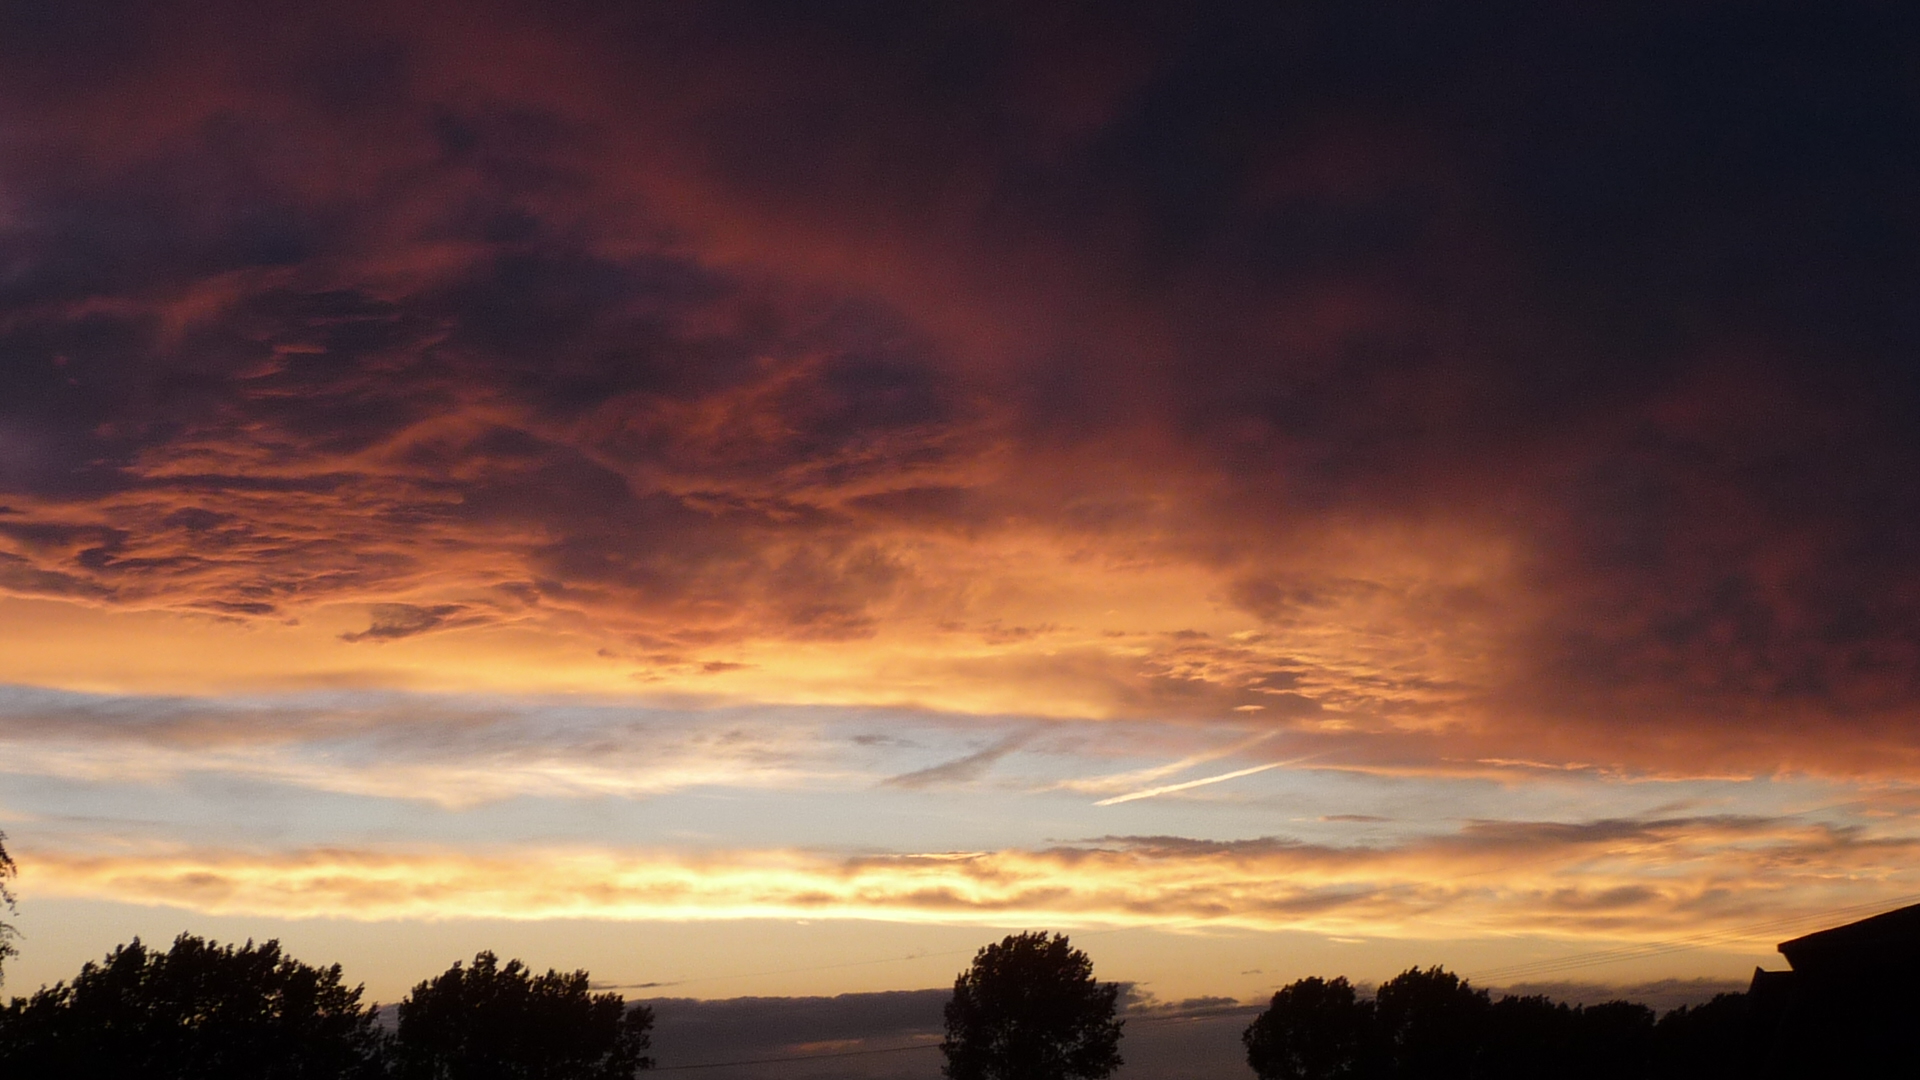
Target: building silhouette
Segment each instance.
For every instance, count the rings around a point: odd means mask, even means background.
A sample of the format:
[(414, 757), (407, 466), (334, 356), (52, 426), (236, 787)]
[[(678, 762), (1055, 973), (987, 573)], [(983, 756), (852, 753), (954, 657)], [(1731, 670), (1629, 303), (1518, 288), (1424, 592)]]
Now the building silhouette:
[(1757, 1038), (1770, 1044), (1765, 1075), (1777, 1077), (1920, 1076), (1920, 903), (1793, 939), (1777, 946), (1791, 968), (1785, 972), (1756, 969), (1749, 991)]

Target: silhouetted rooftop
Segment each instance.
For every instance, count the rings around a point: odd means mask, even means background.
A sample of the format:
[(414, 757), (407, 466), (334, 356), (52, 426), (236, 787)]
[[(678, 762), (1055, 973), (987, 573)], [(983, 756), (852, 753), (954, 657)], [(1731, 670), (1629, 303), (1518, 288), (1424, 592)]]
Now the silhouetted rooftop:
[(1847, 924), (1809, 934), (1782, 943), (1777, 947), (1797, 972), (1811, 968), (1880, 966), (1911, 963), (1920, 957), (1920, 903)]

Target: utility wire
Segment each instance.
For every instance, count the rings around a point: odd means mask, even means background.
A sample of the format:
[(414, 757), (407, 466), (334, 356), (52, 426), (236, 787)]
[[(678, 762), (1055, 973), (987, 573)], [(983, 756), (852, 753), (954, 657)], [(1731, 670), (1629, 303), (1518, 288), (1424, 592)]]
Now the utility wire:
[(1814, 925), (1860, 911), (1868, 911), (1890, 905), (1899, 906), (1920, 898), (1913, 896), (1877, 901), (1828, 910), (1817, 914), (1797, 915), (1665, 941), (1644, 943), (1510, 965), (1482, 972), (1482, 977), (1539, 973), (1545, 970), (1589, 966), (1725, 943), (1750, 940), (1763, 933), (1780, 933), (1801, 925)]
[(1891, 909), (1920, 901), (1920, 893), (1826, 910), (1817, 914), (1797, 915), (1681, 938), (1574, 954), (1487, 969), (1471, 974), (1474, 979), (1486, 981), (1532, 977), (1662, 955), (1748, 940), (1758, 935), (1784, 932), (1800, 926), (1817, 925), (1836, 918), (1877, 909)]

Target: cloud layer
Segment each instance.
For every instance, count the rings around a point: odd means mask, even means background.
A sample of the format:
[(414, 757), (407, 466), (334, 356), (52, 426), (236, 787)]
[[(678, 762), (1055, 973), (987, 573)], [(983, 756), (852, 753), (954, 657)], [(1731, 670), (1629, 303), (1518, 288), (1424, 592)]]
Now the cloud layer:
[(518, 632), (566, 642), (639, 686), (998, 711), (1215, 718), (1255, 710), (1279, 727), (1460, 731), (1522, 757), (1670, 768), (1911, 773), (1919, 659), (1913, 285), (1911, 20), (1873, 4), (1807, 13), (1631, 3), (1600, 16), (1561, 4), (1375, 14), (1337, 5), (1189, 5), (1049, 14), (950, 6), (831, 5), (802, 20), (771, 7), (675, 5), (465, 9), (459, 19), (340, 6), (265, 28), (258, 12), (133, 6), (101, 21), (39, 9), (10, 16), (0, 195), (0, 587), (18, 596), (263, 623), (327, 621), (333, 649), (387, 651), (434, 636)]
[[(1378, 847), (1333, 847), (1287, 840), (1224, 842), (1161, 837), (1118, 837), (1080, 845), (992, 852), (833, 856), (801, 850), (648, 851), (532, 849), (492, 853), (322, 849), (265, 854), (183, 850), (97, 854), (40, 850), (23, 860), (23, 886), (39, 893), (178, 906), (208, 913), (370, 919), (669, 919), (824, 918), (946, 923), (1224, 927), (1432, 941), (1517, 934), (1572, 942), (1691, 943), (1733, 948), (1772, 943), (1786, 925), (1828, 918), (1841, 899), (1886, 904), (1920, 889), (1910, 872), (1915, 841), (1787, 820), (1731, 818), (1475, 824), (1448, 835)], [(1523, 964), (1509, 974), (1542, 975)]]

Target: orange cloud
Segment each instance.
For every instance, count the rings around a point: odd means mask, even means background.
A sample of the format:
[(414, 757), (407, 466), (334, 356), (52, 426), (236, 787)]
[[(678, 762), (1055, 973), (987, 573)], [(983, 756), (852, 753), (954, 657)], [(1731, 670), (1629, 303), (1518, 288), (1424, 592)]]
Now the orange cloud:
[(936, 923), (1230, 927), (1433, 940), (1516, 935), (1550, 939), (1654, 942), (1704, 934), (1722, 945), (1767, 945), (1777, 923), (1878, 895), (1890, 901), (1914, 890), (1911, 837), (1870, 837), (1787, 821), (1746, 817), (1473, 826), (1458, 834), (1386, 848), (1337, 848), (1273, 841), (1223, 843), (1165, 838), (1116, 839), (1083, 848), (843, 857), (788, 849), (695, 853), (598, 849), (503, 851), (489, 854), (328, 848), (275, 855), (186, 849), (104, 855), (40, 850), (21, 860), (24, 895), (69, 896), (177, 906), (211, 913), (377, 920), (430, 918), (609, 919), (851, 918)]
[[(1658, 4), (1623, 15), (1621, 41), (1463, 10), (1440, 19), (1417, 57), (1360, 66), (1273, 58), (1402, 55), (1408, 44), (1347, 13), (1192, 11), (1190, 34), (1123, 12), (1067, 27), (1019, 13), (872, 12), (873, 32), (678, 6), (546, 14), (504, 2), (462, 19), (344, 4), (290, 31), (245, 8), (135, 16), (81, 33), (57, 19), (9, 30), (0, 186), (0, 583), (4, 678), (67, 687), (210, 689), (337, 685), (611, 693), (1233, 724), (1252, 716), (1291, 736), (1337, 741), (1362, 766), (1443, 771), (1516, 760), (1644, 773), (1920, 776), (1920, 606), (1908, 280), (1884, 255), (1912, 232), (1892, 147), (1911, 126), (1895, 74), (1795, 52), (1808, 35), (1777, 26), (1717, 82), (1763, 133), (1724, 153), (1726, 123), (1669, 55), (1633, 52), (1673, 29)], [(1553, 81), (1517, 61), (1554, 45)]]

